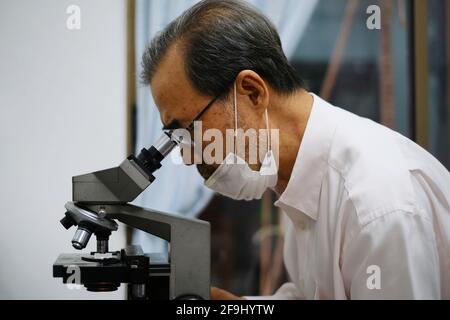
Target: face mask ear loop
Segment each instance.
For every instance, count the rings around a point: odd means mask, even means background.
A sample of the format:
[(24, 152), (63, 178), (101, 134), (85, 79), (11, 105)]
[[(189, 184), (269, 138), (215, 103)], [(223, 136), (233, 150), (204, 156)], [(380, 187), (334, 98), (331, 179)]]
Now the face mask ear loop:
[(270, 152), (271, 150), (271, 138), (270, 131), (269, 120), (268, 111), (266, 108), (265, 113), (266, 122), (267, 138), (267, 152)]
[(236, 81), (234, 84), (234, 127), (235, 131), (234, 138), (235, 139), (234, 144), (234, 152), (237, 156), (237, 144), (238, 126), (238, 115), (237, 110), (238, 112), (237, 103), (237, 94)]

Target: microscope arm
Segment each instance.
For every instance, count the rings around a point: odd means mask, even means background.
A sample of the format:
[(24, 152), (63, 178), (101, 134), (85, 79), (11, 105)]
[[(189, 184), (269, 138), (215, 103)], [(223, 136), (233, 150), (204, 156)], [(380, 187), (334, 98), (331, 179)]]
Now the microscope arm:
[(170, 243), (169, 257), (171, 266), (170, 287), (170, 299), (175, 299), (190, 295), (197, 295), (203, 299), (209, 299), (210, 294), (209, 290), (210, 276), (210, 242), (205, 240), (210, 239), (210, 227), (209, 223), (199, 220), (188, 219), (138, 207), (126, 204), (127, 205), (88, 205), (84, 207), (93, 212), (98, 212), (101, 210), (106, 213), (106, 218), (115, 219), (127, 225), (164, 239)]

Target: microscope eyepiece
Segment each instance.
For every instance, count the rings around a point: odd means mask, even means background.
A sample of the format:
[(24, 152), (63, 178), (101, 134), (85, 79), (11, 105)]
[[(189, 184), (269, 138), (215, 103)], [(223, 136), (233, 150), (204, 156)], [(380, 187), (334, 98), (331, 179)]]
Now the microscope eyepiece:
[(172, 132), (164, 132), (164, 133), (156, 142), (153, 146), (163, 157), (164, 158), (170, 154), (177, 145), (177, 141), (173, 139)]
[(172, 150), (177, 146), (177, 142), (172, 139), (170, 133), (164, 133), (156, 142), (153, 146), (148, 149), (142, 149), (141, 153), (133, 160), (151, 177), (154, 172), (161, 168), (161, 163), (165, 157), (169, 155)]

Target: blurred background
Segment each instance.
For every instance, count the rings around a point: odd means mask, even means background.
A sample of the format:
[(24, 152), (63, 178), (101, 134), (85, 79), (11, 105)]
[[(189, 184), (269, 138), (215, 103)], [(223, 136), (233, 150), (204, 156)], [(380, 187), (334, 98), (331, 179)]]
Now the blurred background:
[[(82, 290), (70, 290), (58, 280), (52, 278), (52, 265), (59, 253), (73, 252), (70, 241), (73, 235), (58, 224), (64, 213), (64, 203), (71, 200), (71, 176), (116, 166), (130, 153), (152, 144), (163, 128), (149, 90), (139, 83), (140, 59), (147, 43), (174, 18), (197, 1), (187, 0), (0, 0), (0, 201), (0, 299), (123, 299), (125, 290), (106, 294), (93, 294)], [(443, 0), (248, 0), (270, 17), (280, 33), (286, 54), (311, 90), (336, 105), (384, 124), (417, 142), (428, 150), (450, 169), (450, 2)], [(157, 181), (135, 201), (136, 205), (209, 221), (212, 229), (212, 284), (240, 295), (268, 295), (273, 293), (286, 278), (282, 257), (283, 233), (279, 223), (283, 216), (272, 205), (276, 196), (268, 191), (260, 202), (236, 202), (216, 195), (205, 188), (195, 168), (187, 168), (168, 160), (157, 174)], [(122, 226), (111, 238), (110, 248), (117, 250), (129, 243), (139, 243), (148, 251), (167, 251), (167, 243)], [(368, 8), (377, 5), (381, 13), (380, 29), (368, 29), (367, 21), (373, 14)]]

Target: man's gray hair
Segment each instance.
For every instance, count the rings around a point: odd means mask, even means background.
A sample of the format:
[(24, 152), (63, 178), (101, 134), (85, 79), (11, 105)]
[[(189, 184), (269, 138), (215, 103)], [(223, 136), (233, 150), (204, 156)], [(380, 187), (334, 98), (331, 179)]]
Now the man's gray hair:
[(143, 71), (141, 75), (144, 84), (150, 84), (161, 61), (171, 46), (176, 43), (180, 44), (184, 55), (185, 70), (194, 87), (201, 93), (213, 97), (223, 97), (233, 83), (237, 75), (243, 70), (253, 70), (266, 80), (273, 89), (281, 93), (288, 94), (303, 86), (303, 82), (294, 69), (289, 63), (284, 53), (278, 32), (268, 18), (244, 1), (234, 0), (204, 0), (196, 4), (171, 23), (159, 34), (152, 41), (145, 51), (143, 58)]

